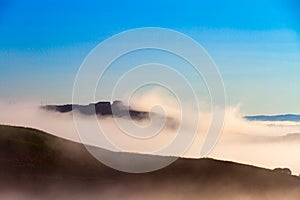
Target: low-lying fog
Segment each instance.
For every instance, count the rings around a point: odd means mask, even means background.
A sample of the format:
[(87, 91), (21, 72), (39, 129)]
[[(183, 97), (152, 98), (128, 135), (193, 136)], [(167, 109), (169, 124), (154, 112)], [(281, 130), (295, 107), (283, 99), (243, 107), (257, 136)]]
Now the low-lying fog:
[[(247, 121), (240, 112), (238, 107), (227, 108), (225, 121), (221, 136), (217, 142), (214, 148), (207, 157), (244, 163), (273, 169), (277, 167), (289, 167), (295, 175), (300, 173), (300, 159), (298, 159), (300, 152), (300, 123), (294, 122), (269, 122)], [(42, 110), (39, 104), (29, 103), (16, 103), (0, 102), (0, 124), (22, 126), (35, 128), (58, 136), (76, 141), (81, 141), (76, 129), (72, 113), (60, 113)], [(134, 151), (146, 153), (152, 153), (168, 144), (176, 135), (176, 128), (165, 127), (161, 129), (161, 120), (152, 120), (151, 126), (158, 127), (158, 134), (145, 140), (144, 138), (140, 144), (125, 139), (124, 134), (116, 124), (114, 119), (110, 117), (97, 117), (102, 129), (110, 140), (114, 141), (116, 145), (127, 151)], [(132, 106), (137, 109), (149, 111), (153, 105), (162, 105), (165, 113), (170, 117), (177, 120), (180, 120), (180, 113), (175, 109), (173, 104), (158, 95), (154, 97), (152, 93), (152, 98), (142, 98), (135, 100)], [(195, 140), (184, 155), (186, 157), (199, 157), (199, 153), (201, 148), (203, 137), (207, 130), (211, 117), (210, 113), (201, 113), (200, 121)], [(93, 117), (81, 116), (81, 119), (87, 128), (89, 127)], [(144, 126), (150, 122), (136, 122), (137, 125)], [(101, 142), (95, 142), (91, 140), (90, 144), (101, 146)], [(197, 117), (197, 114), (191, 111), (190, 118)], [(180, 124), (188, 130), (189, 124)], [(129, 120), (125, 119), (121, 119), (121, 123)], [(141, 136), (150, 136), (146, 134)]]

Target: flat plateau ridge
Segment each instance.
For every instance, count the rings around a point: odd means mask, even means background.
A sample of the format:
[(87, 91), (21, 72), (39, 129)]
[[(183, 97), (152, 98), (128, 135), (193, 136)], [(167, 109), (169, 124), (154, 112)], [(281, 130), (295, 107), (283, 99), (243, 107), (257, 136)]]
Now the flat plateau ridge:
[[(221, 161), (208, 158), (200, 159), (190, 159), (180, 158), (170, 165), (158, 171), (140, 174), (131, 174), (117, 171), (107, 167), (99, 162), (90, 155), (82, 144), (62, 139), (34, 129), (8, 126), (0, 126), (0, 199), (61, 199), (65, 200), (74, 199), (189, 199), (300, 199), (300, 178), (275, 171), (226, 161)], [(125, 159), (136, 154), (111, 152), (100, 148), (98, 150), (113, 158), (118, 155)], [(146, 158), (167, 159), (163, 157), (149, 155), (140, 155)]]
[(49, 105), (41, 106), (41, 108), (45, 110), (58, 112), (63, 113), (67, 113), (72, 111), (76, 111), (84, 115), (93, 115), (95, 114), (101, 116), (110, 116), (114, 115), (116, 117), (130, 117), (137, 120), (140, 120), (149, 118), (149, 114), (148, 112), (140, 111), (132, 109), (128, 106), (124, 105), (123, 102), (119, 101), (115, 101), (111, 103), (107, 101), (102, 101), (95, 103), (91, 103), (87, 105), (72, 104), (58, 105)]

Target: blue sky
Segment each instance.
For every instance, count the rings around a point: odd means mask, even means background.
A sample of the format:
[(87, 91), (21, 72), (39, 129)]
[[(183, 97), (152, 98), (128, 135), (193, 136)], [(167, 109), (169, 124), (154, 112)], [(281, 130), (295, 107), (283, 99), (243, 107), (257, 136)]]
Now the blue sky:
[(144, 1), (31, 1), (0, 0), (0, 99), (17, 100), (21, 98), (38, 99), (47, 102), (70, 102), (71, 98), (73, 82), (77, 71), (85, 56), (99, 43), (109, 37), (122, 31), (134, 28), (147, 27), (160, 27), (173, 29), (181, 32), (193, 38), (203, 46), (213, 58), (219, 68), (224, 80), (227, 96), (228, 105), (242, 104), (243, 111), (249, 114), (264, 113), (268, 114), (277, 113), (300, 113), (300, 79), (300, 3), (295, 0), (257, 0), (244, 2), (240, 1), (167, 1), (158, 0)]

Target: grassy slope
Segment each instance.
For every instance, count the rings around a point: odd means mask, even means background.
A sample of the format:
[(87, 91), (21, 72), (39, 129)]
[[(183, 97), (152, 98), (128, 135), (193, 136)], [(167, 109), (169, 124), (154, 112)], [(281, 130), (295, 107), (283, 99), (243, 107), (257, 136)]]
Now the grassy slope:
[[(97, 185), (98, 190), (101, 194), (107, 191), (107, 188), (118, 188), (119, 193), (135, 188), (134, 191), (152, 192), (156, 192), (156, 188), (160, 188), (161, 192), (170, 191), (174, 194), (183, 195), (187, 193), (213, 195), (213, 198), (233, 195), (235, 191), (239, 191), (244, 194), (256, 194), (265, 199), (275, 192), (278, 199), (286, 198), (288, 199), (300, 197), (300, 178), (287, 175), (279, 174), (270, 170), (229, 162), (210, 159), (179, 159), (169, 166), (161, 170), (155, 172), (143, 174), (129, 174), (116, 171), (103, 165), (93, 158), (85, 149), (83, 145), (59, 138), (37, 130), (25, 128), (6, 126), (0, 126), (0, 185), (2, 189), (11, 187), (17, 190), (37, 190), (42, 191), (50, 185), (55, 185), (58, 187), (75, 188), (87, 188), (91, 189), (90, 185)], [(210, 190), (211, 187), (215, 188), (213, 194)]]

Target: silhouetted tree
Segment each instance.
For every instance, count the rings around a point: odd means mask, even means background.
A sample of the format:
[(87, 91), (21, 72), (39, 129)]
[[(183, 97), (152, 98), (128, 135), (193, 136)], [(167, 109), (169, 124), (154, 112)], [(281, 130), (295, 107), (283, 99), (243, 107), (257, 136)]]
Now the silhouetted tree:
[(292, 174), (291, 170), (288, 168), (275, 168), (273, 171), (283, 174), (290, 175)]

